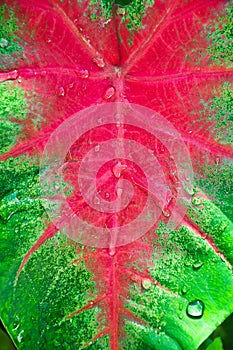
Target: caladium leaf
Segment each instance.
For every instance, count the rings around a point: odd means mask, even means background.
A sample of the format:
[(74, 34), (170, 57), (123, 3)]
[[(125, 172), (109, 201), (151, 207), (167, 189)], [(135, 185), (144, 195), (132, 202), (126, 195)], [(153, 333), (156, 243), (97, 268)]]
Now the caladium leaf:
[[(233, 250), (232, 197), (232, 89), (233, 81), (232, 58), (232, 4), (226, 1), (177, 1), (134, 2), (110, 7), (108, 2), (57, 0), (20, 0), (1, 2), (0, 13), (3, 26), (0, 31), (1, 129), (1, 195), (0, 210), (1, 242), (1, 318), (18, 349), (150, 349), (195, 350), (233, 310), (232, 254)], [(59, 227), (51, 218), (48, 203), (60, 203), (59, 185), (63, 187), (69, 206), (86, 221), (115, 233), (115, 241), (110, 241), (109, 246), (87, 245), (74, 238), (83, 237), (78, 229), (75, 236)], [(77, 178), (82, 169), (82, 161), (88, 153), (92, 159), (90, 170), (100, 161), (96, 179), (98, 192), (92, 208), (84, 201)], [(143, 222), (150, 222), (153, 212), (160, 213), (146, 233), (138, 235), (139, 224), (135, 224), (127, 242), (117, 245), (119, 227), (134, 222), (151, 197), (158, 208), (149, 212)], [(63, 183), (43, 188), (40, 180), (52, 166), (44, 162), (40, 168), (41, 159), (64, 152), (64, 147), (71, 144), (63, 158)], [(134, 191), (130, 203), (113, 213), (109, 205), (122, 195), (123, 201), (126, 188)], [(115, 157), (101, 164), (101, 153), (106, 143), (114, 138), (118, 141), (115, 148)], [(171, 226), (179, 195), (184, 190), (187, 196), (182, 196), (182, 222), (177, 226)], [(116, 121), (103, 124), (104, 112), (112, 109), (116, 108)], [(80, 127), (84, 128), (81, 137), (74, 142), (72, 136)], [(100, 203), (108, 204), (109, 211), (97, 210)], [(157, 158), (157, 167), (151, 172), (150, 161)], [(56, 145), (56, 153), (45, 153)], [(142, 153), (135, 151), (136, 143), (140, 145)], [(126, 139), (131, 140), (131, 147), (122, 142)], [(95, 127), (84, 129), (96, 121)], [(124, 187), (129, 181), (132, 187)], [(84, 196), (90, 192), (87, 186)]]

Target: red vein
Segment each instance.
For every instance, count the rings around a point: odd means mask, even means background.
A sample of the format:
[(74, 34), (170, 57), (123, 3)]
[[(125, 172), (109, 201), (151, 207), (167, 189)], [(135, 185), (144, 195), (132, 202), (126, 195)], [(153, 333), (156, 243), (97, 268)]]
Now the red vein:
[(150, 34), (141, 44), (135, 51), (131, 53), (123, 67), (124, 72), (125, 74), (141, 59), (142, 55), (144, 56), (146, 52), (150, 48), (161, 33), (167, 25), (168, 22), (172, 14), (174, 9), (179, 1), (180, 0), (177, 0), (173, 2), (173, 3), (170, 7), (166, 12), (164, 16), (163, 15), (157, 24), (152, 30)]
[(106, 298), (106, 294), (104, 294), (100, 296), (94, 300), (89, 301), (88, 303), (79, 309), (66, 316), (66, 319), (69, 319), (76, 315), (77, 315), (86, 310), (92, 309), (94, 307), (101, 301)]
[(194, 222), (186, 215), (183, 220), (185, 226), (198, 236), (199, 236), (204, 239), (215, 252), (218, 256), (220, 256), (229, 267), (232, 268), (232, 266), (225, 256), (219, 249), (215, 244), (213, 238), (209, 236), (203, 231), (200, 229), (198, 225)]
[(50, 133), (45, 133), (45, 134), (35, 138), (34, 140), (34, 138), (30, 140), (19, 144), (15, 146), (9, 151), (5, 153), (0, 156), (0, 161), (4, 161), (11, 157), (16, 157), (24, 154), (25, 153), (34, 149), (36, 145), (42, 142), (46, 142), (48, 137), (50, 136)]
[(58, 230), (55, 226), (51, 225), (50, 225), (38, 239), (34, 245), (32, 247), (26, 254), (23, 259), (17, 272), (15, 280), (15, 284), (16, 284), (19, 276), (25, 265), (29, 259), (32, 254), (42, 245), (44, 244), (47, 239), (51, 238), (56, 234)]
[(174, 16), (173, 18), (171, 15), (171, 22), (174, 21), (175, 21), (180, 18), (182, 18), (187, 14), (191, 13), (191, 12), (200, 8), (204, 6), (206, 7), (210, 4), (216, 2), (216, 0), (206, 0), (202, 1), (199, 1), (201, 2), (194, 4), (196, 5), (188, 6), (189, 7), (182, 9), (184, 10), (179, 11), (179, 14)]
[(192, 72), (182, 72), (171, 74), (165, 74), (156, 76), (148, 77), (147, 76), (137, 77), (128, 74), (125, 76), (125, 80), (131, 82), (135, 82), (146, 83), (163, 81), (167, 80), (168, 81), (183, 79), (187, 79), (187, 77), (192, 77), (192, 78), (208, 76), (213, 77), (211, 76), (220, 75), (233, 74), (233, 68), (225, 69), (227, 68), (221, 67), (212, 69), (212, 67), (205, 67), (204, 69), (200, 68), (197, 68), (197, 70)]
[(53, 7), (54, 11), (63, 22), (67, 28), (68, 28), (75, 38), (90, 55), (93, 59), (93, 57), (103, 60), (103, 58), (100, 53), (96, 50), (87, 38), (78, 30), (76, 26), (73, 22), (66, 14), (60, 6), (52, 0), (50, 0), (50, 2)]

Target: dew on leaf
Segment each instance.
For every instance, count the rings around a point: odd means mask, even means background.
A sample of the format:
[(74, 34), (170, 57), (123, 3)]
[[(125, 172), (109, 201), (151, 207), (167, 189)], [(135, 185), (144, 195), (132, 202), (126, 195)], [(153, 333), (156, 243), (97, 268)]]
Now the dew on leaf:
[(100, 145), (96, 145), (94, 149), (95, 152), (99, 152), (100, 150)]
[(187, 286), (185, 285), (183, 285), (181, 289), (182, 294), (186, 294), (188, 290)]
[(0, 38), (0, 47), (2, 48), (6, 48), (9, 44), (7, 40), (3, 38)]
[(103, 58), (101, 57), (95, 57), (92, 59), (95, 64), (100, 68), (104, 68), (105, 67), (105, 63)]
[(19, 75), (17, 80), (19, 84), (20, 83), (22, 82), (22, 77), (20, 76)]
[(170, 217), (171, 215), (171, 211), (166, 207), (164, 207), (162, 211), (162, 214), (166, 217)]
[(103, 98), (106, 100), (107, 100), (114, 96), (115, 92), (115, 88), (112, 86), (111, 86), (107, 88), (104, 94)]
[(151, 287), (152, 283), (150, 279), (148, 278), (143, 278), (141, 281), (142, 288), (146, 290), (149, 290)]
[(87, 79), (89, 76), (89, 71), (86, 69), (82, 69), (78, 71), (76, 71), (76, 74), (80, 77), (84, 79)]
[(188, 316), (192, 318), (201, 318), (203, 316), (204, 310), (204, 303), (200, 300), (194, 300), (189, 303), (186, 310)]
[(111, 257), (115, 255), (116, 252), (115, 247), (112, 247), (108, 249), (108, 253)]
[(112, 170), (113, 174), (116, 178), (120, 178), (120, 177), (122, 173), (127, 167), (126, 165), (121, 163), (122, 162), (118, 162), (115, 166), (113, 166)]
[(194, 262), (193, 265), (193, 269), (196, 270), (200, 269), (203, 265), (203, 262), (199, 260), (198, 260)]
[(57, 96), (61, 96), (61, 97), (65, 96), (65, 91), (64, 87), (61, 86), (57, 88), (56, 92)]

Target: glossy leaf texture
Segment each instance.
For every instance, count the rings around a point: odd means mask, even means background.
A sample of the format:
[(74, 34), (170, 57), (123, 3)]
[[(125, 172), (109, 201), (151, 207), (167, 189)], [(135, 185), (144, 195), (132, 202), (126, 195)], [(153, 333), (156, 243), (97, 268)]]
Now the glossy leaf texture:
[[(0, 201), (1, 253), (1, 318), (18, 349), (64, 349), (113, 350), (122, 349), (195, 350), (233, 311), (233, 290), (232, 269), (233, 253), (232, 192), (233, 160), (232, 140), (233, 70), (232, 61), (232, 3), (227, 1), (159, 0), (146, 7), (141, 28), (131, 32), (118, 7), (114, 6), (111, 18), (90, 19), (90, 5), (88, 1), (55, 0), (1, 1), (0, 15), (3, 26), (0, 30), (1, 150), (0, 174), (1, 178)], [(167, 225), (174, 206), (179, 181), (172, 153), (145, 130), (125, 126), (124, 137), (137, 141), (149, 149), (161, 164), (170, 195), (159, 219), (145, 235), (131, 243), (114, 249), (93, 248), (79, 244), (57, 230), (47, 215), (39, 181), (39, 165), (45, 145), (54, 131), (74, 114), (90, 106), (100, 106), (113, 102), (142, 105), (158, 113), (178, 131), (190, 154), (194, 176), (192, 187), (187, 190), (192, 198), (187, 204), (188, 210), (178, 228), (172, 229)], [(137, 168), (119, 175), (109, 174), (107, 165), (100, 170), (106, 181), (99, 184), (100, 196), (111, 202), (116, 196), (116, 181), (122, 176), (131, 181), (135, 192), (129, 209), (112, 216), (91, 212), (79, 197), (76, 176), (79, 162), (93, 146), (97, 153), (102, 142), (117, 136), (117, 127), (110, 125), (86, 134), (72, 146), (66, 157), (65, 181), (72, 189), (68, 195), (70, 205), (86, 218), (91, 218), (96, 225), (114, 225), (134, 219), (145, 204), (146, 197), (150, 195), (143, 170)]]

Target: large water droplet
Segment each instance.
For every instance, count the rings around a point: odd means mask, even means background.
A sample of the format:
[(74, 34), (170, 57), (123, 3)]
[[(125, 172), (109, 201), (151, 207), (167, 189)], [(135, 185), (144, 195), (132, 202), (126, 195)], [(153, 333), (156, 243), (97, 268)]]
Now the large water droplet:
[(64, 87), (61, 86), (57, 88), (56, 93), (57, 95), (62, 97), (65, 96), (65, 91)]
[(196, 270), (200, 269), (203, 265), (203, 262), (199, 260), (198, 260), (194, 262), (193, 265), (193, 269)]
[(186, 294), (188, 290), (187, 286), (185, 285), (183, 285), (181, 289), (182, 294)]
[(120, 178), (120, 177), (122, 173), (127, 167), (127, 165), (123, 164), (120, 162), (118, 162), (114, 167), (113, 165), (112, 171), (114, 175), (116, 178)]
[(96, 57), (95, 57), (92, 59), (95, 64), (100, 68), (104, 68), (105, 67), (105, 63), (103, 58), (98, 56)]
[(87, 79), (89, 76), (89, 71), (86, 69), (81, 69), (83, 70), (76, 71), (76, 73), (80, 78)]
[(143, 288), (143, 289), (148, 290), (150, 289), (152, 285), (152, 281), (148, 278), (144, 278), (141, 280), (141, 284)]
[(112, 86), (111, 86), (107, 88), (107, 91), (106, 89), (104, 96), (102, 97), (106, 100), (110, 99), (113, 95), (114, 97), (115, 92), (115, 88)]
[(9, 43), (6, 39), (2, 38), (0, 38), (0, 47), (2, 48), (6, 48), (9, 44)]
[(166, 218), (167, 216), (167, 218), (171, 216), (171, 211), (166, 207), (164, 207), (162, 211), (162, 213)]
[(201, 318), (203, 316), (204, 310), (204, 303), (200, 300), (194, 300), (189, 303), (186, 310), (188, 316), (192, 318)]
[(112, 247), (108, 249), (108, 253), (110, 256), (114, 256), (116, 254), (116, 250), (115, 247)]

